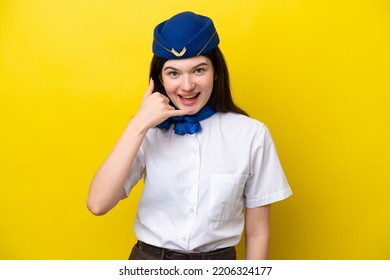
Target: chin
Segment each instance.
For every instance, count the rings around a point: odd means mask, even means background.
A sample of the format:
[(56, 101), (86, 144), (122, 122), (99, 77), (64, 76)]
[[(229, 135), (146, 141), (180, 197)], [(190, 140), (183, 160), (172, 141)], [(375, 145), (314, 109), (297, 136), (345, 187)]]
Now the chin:
[(175, 107), (181, 110), (189, 110), (191, 111), (187, 114), (189, 115), (193, 115), (199, 112), (203, 107), (204, 106), (196, 106), (198, 105), (192, 106), (185, 106), (182, 104), (175, 104)]

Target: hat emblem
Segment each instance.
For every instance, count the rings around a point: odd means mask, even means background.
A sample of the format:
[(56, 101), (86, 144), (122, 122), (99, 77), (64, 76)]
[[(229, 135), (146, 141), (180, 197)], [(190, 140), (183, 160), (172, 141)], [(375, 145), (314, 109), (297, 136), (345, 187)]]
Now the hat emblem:
[(171, 53), (175, 55), (176, 57), (180, 57), (184, 55), (187, 50), (185, 47), (184, 47), (180, 53), (178, 52), (173, 48), (171, 49)]

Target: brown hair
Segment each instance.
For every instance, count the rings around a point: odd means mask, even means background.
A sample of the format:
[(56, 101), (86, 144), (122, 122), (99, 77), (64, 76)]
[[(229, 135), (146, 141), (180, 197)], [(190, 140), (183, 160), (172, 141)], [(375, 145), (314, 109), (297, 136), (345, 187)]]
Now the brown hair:
[[(233, 112), (245, 115), (249, 115), (245, 111), (240, 108), (234, 103), (231, 92), (229, 75), (227, 65), (223, 55), (218, 47), (203, 55), (211, 60), (214, 69), (214, 73), (216, 78), (213, 87), (213, 91), (208, 102), (209, 105), (213, 105), (217, 112)], [(154, 79), (155, 85), (154, 91), (157, 91), (165, 95), (167, 95), (164, 87), (161, 82), (160, 76), (162, 71), (163, 66), (167, 60), (154, 55), (151, 62), (150, 73), (150, 78)]]

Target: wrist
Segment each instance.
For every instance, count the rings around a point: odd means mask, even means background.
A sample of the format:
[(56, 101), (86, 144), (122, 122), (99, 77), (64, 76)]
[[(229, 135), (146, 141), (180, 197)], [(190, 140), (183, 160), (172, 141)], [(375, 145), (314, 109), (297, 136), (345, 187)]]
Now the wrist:
[(146, 133), (149, 129), (149, 127), (140, 119), (139, 119), (136, 114), (130, 121), (127, 127), (128, 130), (132, 131), (137, 134), (141, 135)]

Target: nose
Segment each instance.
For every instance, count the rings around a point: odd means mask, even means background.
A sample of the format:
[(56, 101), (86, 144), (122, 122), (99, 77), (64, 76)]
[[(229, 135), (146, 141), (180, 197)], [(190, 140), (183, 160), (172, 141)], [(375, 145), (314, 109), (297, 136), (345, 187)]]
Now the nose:
[(181, 85), (181, 89), (184, 91), (188, 91), (187, 92), (191, 91), (195, 88), (195, 84), (192, 79), (189, 75), (184, 75), (182, 81)]

